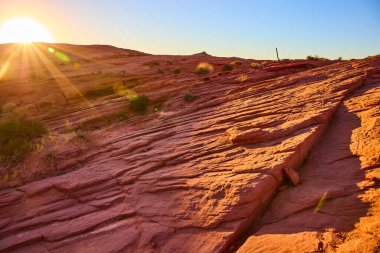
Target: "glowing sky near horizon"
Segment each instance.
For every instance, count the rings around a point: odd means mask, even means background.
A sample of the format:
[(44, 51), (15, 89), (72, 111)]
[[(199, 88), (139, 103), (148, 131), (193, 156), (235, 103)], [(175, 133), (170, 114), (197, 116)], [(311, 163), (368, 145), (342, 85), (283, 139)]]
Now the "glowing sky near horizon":
[(43, 42), (48, 42), (52, 43), (54, 40), (47, 29), (41, 24), (37, 21), (29, 18), (23, 17), (15, 17), (11, 19), (4, 22), (0, 27), (0, 43), (20, 43)]
[(304, 58), (308, 55), (317, 55), (334, 59), (340, 56), (346, 59), (361, 58), (371, 55), (380, 54), (380, 0), (310, 0), (306, 1), (296, 0), (281, 1), (277, 0), (131, 0), (10, 0), (0, 0), (0, 24), (16, 16), (25, 16), (37, 20), (49, 30), (56, 42), (79, 44), (107, 44), (157, 54), (191, 54), (204, 51), (217, 56), (236, 56), (259, 59), (275, 59), (275, 47), (279, 48), (280, 58)]

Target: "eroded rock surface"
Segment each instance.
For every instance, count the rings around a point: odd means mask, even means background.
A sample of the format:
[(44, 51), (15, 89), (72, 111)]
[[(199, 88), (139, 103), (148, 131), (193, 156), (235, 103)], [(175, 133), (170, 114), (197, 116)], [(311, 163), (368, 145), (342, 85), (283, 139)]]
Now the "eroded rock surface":
[(322, 141), (312, 150), (305, 164), (300, 171), (302, 181), (301, 185), (278, 194), (261, 220), (256, 231), (237, 252), (312, 252), (317, 249), (318, 242), (322, 240), (326, 252), (379, 252), (380, 248), (380, 211), (379, 207), (380, 195), (380, 151), (379, 147), (380, 141), (380, 74), (373, 74), (367, 79), (362, 87), (358, 89), (340, 105)]
[[(243, 64), (228, 72), (222, 72), (222, 67), (234, 59), (212, 57), (204, 54), (185, 57), (137, 55), (119, 57), (100, 54), (83, 62), (81, 68), (64, 72), (57, 67), (50, 71), (60, 70), (66, 77), (63, 89), (70, 101), (49, 112), (36, 111), (27, 93), (20, 105), (27, 104), (32, 115), (45, 121), (51, 127), (51, 135), (40, 149), (30, 155), (24, 163), (15, 168), (20, 171), (20, 178), (6, 184), (0, 194), (0, 252), (220, 252), (228, 250), (264, 209), (287, 177), (297, 186), (279, 194), (263, 218), (263, 227), (247, 241), (239, 251), (267, 251), (268, 241), (293, 239), (298, 248), (313, 249), (318, 229), (343, 229), (370, 241), (376, 240), (377, 222), (362, 210), (369, 210), (368, 203), (379, 203), (376, 198), (377, 175), (376, 170), (378, 148), (374, 148), (380, 139), (375, 129), (378, 125), (378, 76), (376, 67), (380, 64), (380, 57), (351, 61), (314, 63), (309, 70), (311, 62), (291, 63), (261, 62), (262, 69), (251, 69), (248, 60), (242, 60)], [(153, 106), (146, 116), (129, 115), (125, 120), (86, 132), (85, 137), (63, 132), (66, 122), (75, 127), (81, 120), (91, 120), (113, 114), (122, 108), (128, 108), (129, 102), (123, 95), (115, 94), (91, 100), (70, 100), (70, 95), (76, 88), (83, 92), (91, 86), (91, 82), (80, 83), (101, 68), (105, 76), (93, 80), (95, 87), (123, 78), (104, 71), (126, 71), (140, 83), (130, 90), (150, 96)], [(196, 63), (207, 61), (217, 66), (215, 72), (202, 77), (193, 73)], [(296, 170), (303, 162), (309, 150), (322, 138), (321, 144), (315, 149), (298, 176)], [(327, 201), (313, 217), (312, 212), (324, 191), (328, 193)], [(367, 191), (361, 192), (356, 184), (364, 170), (369, 180), (361, 185)], [(199, 99), (187, 104), (183, 98), (186, 93), (195, 94)], [(371, 222), (362, 221), (363, 227), (355, 229), (351, 220), (363, 218)], [(352, 211), (340, 208), (344, 205), (333, 201), (351, 203)], [(2, 88), (19, 80), (9, 77)], [(332, 231), (322, 233), (325, 238), (338, 235)], [(169, 71), (181, 67), (181, 74), (174, 74)], [(350, 239), (338, 247), (350, 247)], [(158, 73), (158, 67), (168, 71)], [(363, 193), (362, 202), (356, 197)], [(334, 217), (334, 212), (340, 212), (339, 217)], [(305, 218), (310, 224), (304, 226)], [(346, 197), (350, 202), (342, 201)]]

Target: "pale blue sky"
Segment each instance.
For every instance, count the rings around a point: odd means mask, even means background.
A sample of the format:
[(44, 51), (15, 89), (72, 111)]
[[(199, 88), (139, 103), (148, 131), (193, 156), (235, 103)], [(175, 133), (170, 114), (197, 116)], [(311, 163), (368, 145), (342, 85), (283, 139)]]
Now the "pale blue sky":
[(216, 56), (236, 56), (260, 59), (274, 59), (276, 46), (282, 58), (303, 58), (308, 55), (318, 55), (330, 58), (361, 58), (370, 55), (380, 54), (380, 0), (374, 0), (252, 0), (83, 0), (0, 0), (0, 22), (15, 16), (28, 16), (39, 20), (48, 27), (57, 42), (84, 44), (108, 44), (155, 54), (189, 54), (205, 51)]

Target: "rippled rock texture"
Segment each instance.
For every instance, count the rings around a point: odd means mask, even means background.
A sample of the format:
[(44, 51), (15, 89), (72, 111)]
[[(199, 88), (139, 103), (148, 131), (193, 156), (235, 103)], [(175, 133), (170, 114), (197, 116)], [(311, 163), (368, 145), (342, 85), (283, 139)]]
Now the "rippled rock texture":
[[(0, 84), (0, 102), (8, 106), (12, 103), (28, 111), (31, 116), (45, 122), (50, 128), (50, 135), (42, 139), (39, 147), (22, 163), (11, 168), (3, 167), (2, 172), (17, 170), (20, 176), (3, 183), (0, 193), (0, 252), (221, 252), (228, 251), (249, 252), (303, 252), (315, 250), (319, 238), (331, 252), (374, 252), (378, 246), (379, 232), (379, 146), (380, 57), (346, 61), (298, 61), (280, 62), (212, 57), (206, 54), (187, 56), (156, 56), (104, 46), (88, 48), (84, 46), (36, 44), (32, 52), (38, 56), (39, 62), (15, 65), (23, 57), (2, 55), (11, 64)], [(146, 95), (151, 99), (146, 115), (135, 115), (129, 111), (129, 93)], [(214, 64), (215, 71), (201, 76), (193, 72), (200, 61)], [(49, 54), (48, 47), (65, 53), (71, 59), (65, 63)], [(89, 91), (102, 89), (112, 87), (111, 92), (94, 98)], [(231, 71), (223, 71), (223, 66), (237, 60)], [(52, 108), (41, 108), (41, 102), (53, 104)], [(251, 62), (259, 63), (260, 68), (251, 68)], [(195, 98), (186, 102), (186, 94)]]

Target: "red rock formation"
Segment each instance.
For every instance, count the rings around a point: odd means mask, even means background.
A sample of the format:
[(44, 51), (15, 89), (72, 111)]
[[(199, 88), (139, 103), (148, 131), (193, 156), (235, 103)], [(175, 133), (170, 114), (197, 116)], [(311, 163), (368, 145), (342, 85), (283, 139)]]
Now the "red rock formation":
[(379, 129), (380, 123), (379, 113), (380, 91), (380, 68), (376, 74), (370, 74), (362, 87), (358, 89), (340, 105), (322, 141), (311, 151), (307, 161), (300, 171), (302, 180), (302, 184), (295, 188), (279, 193), (257, 226), (256, 231), (243, 245), (238, 252), (311, 252), (317, 249), (318, 240), (322, 240), (326, 252), (376, 252), (380, 251), (379, 228), (380, 211), (379, 207), (380, 193), (379, 185), (380, 175), (380, 151), (379, 147), (380, 141)]
[[(82, 62), (79, 69), (53, 62), (54, 68), (45, 66), (54, 76), (50, 81), (48, 72), (35, 82), (36, 90), (32, 94), (22, 93), (23, 101), (18, 103), (35, 118), (41, 119), (49, 125), (51, 133), (41, 148), (30, 155), (25, 162), (13, 168), (19, 170), (20, 177), (3, 185), (4, 189), (0, 193), (0, 252), (222, 252), (230, 249), (268, 204), (284, 181), (289, 179), (296, 185), (278, 194), (261, 221), (265, 225), (248, 239), (239, 251), (255, 251), (311, 249), (315, 247), (318, 231), (327, 242), (327, 237), (335, 238), (342, 229), (370, 241), (378, 236), (376, 221), (361, 211), (368, 202), (380, 203), (374, 199), (376, 186), (376, 144), (379, 140), (376, 130), (367, 130), (377, 126), (378, 102), (376, 97), (379, 85), (376, 67), (380, 65), (380, 57), (354, 61), (324, 62), (318, 67), (307, 70), (293, 66), (288, 68), (273, 62), (262, 63), (263, 69), (251, 69), (247, 60), (230, 72), (222, 72), (223, 65), (230, 63), (232, 59), (207, 56), (209, 62), (215, 66), (215, 72), (207, 75), (208, 80), (193, 73), (196, 66), (205, 56), (120, 56), (100, 51), (96, 58), (86, 62), (82, 55), (76, 60)], [(95, 99), (82, 99), (76, 94), (121, 83), (126, 77), (135, 82), (132, 91), (149, 96), (151, 103), (146, 116), (138, 116), (128, 113), (127, 119), (113, 124), (108, 123), (117, 112), (128, 110), (129, 101), (123, 92), (105, 95)], [(346, 213), (340, 210), (339, 197), (355, 198), (359, 192), (356, 185), (361, 167), (367, 168), (369, 181), (362, 189), (372, 189), (362, 202), (352, 199), (355, 211)], [(22, 76), (18, 78), (9, 72), (0, 89), (9, 92), (1, 98), (4, 103), (14, 102), (21, 92), (28, 87)], [(59, 91), (67, 95), (68, 103), (57, 103), (52, 110), (38, 112), (33, 105), (33, 100)], [(72, 127), (100, 123), (99, 129), (86, 132), (85, 137), (65, 132), (66, 122)], [(327, 215), (319, 213), (331, 206), (329, 212), (341, 212), (350, 221), (338, 223), (335, 218), (314, 220)], [(347, 139), (357, 123), (351, 118), (353, 113), (362, 119), (362, 130), (353, 132), (354, 140), (351, 146)], [(329, 193), (326, 202), (314, 217), (311, 213), (324, 191)], [(311, 149), (314, 154), (300, 171), (300, 179), (296, 171)], [(199, 98), (189, 104), (183, 100), (186, 93), (194, 94)], [(361, 217), (363, 226), (355, 230), (352, 221)], [(290, 240), (282, 249), (273, 240), (283, 241)], [(236, 81), (240, 74), (248, 75), (246, 82)], [(313, 231), (299, 222), (316, 224)], [(344, 159), (350, 149), (356, 157)], [(351, 247), (348, 239), (339, 248)], [(176, 68), (182, 69), (178, 75), (171, 72)], [(277, 221), (286, 224), (278, 226), (270, 224)], [(322, 139), (320, 146), (312, 147)], [(343, 166), (348, 172), (339, 171)], [(12, 84), (15, 90), (8, 91)], [(277, 70), (267, 68), (278, 66)]]

